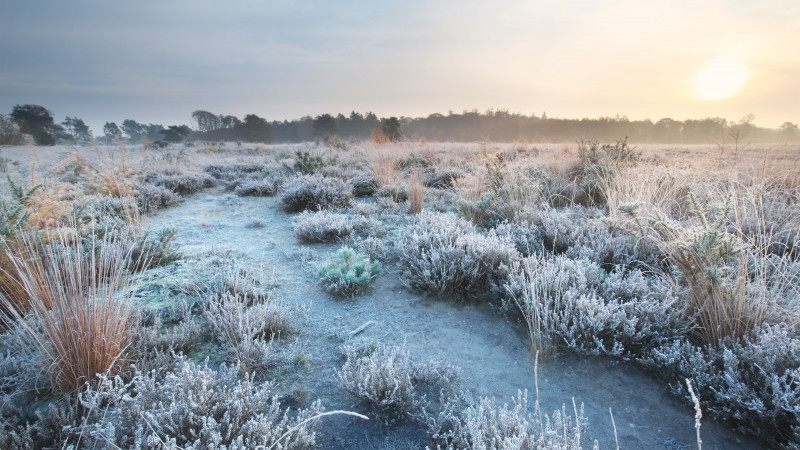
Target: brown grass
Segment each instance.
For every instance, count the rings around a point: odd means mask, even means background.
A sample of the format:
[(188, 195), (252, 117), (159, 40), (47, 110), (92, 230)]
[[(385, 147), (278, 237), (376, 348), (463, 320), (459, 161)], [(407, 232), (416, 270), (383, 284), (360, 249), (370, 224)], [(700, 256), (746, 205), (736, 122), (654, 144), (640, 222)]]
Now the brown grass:
[[(87, 249), (80, 243), (64, 237), (49, 244), (36, 244), (29, 234), (20, 239), (20, 254), (8, 254), (19, 276), (19, 281), (28, 298), (31, 316), (35, 319), (35, 324), (23, 319), (22, 314), (10, 305), (6, 299), (1, 300), (27, 337), (33, 353), (42, 355), (46, 374), (56, 391), (71, 392), (96, 381), (97, 374), (115, 375), (127, 364), (125, 353), (130, 341), (134, 324), (130, 293), (123, 297), (119, 295), (125, 283), (124, 268), (129, 254), (121, 245), (110, 240), (95, 242)], [(37, 253), (41, 258), (27, 258), (24, 256)]]
[(421, 171), (417, 170), (411, 176), (409, 183), (408, 199), (409, 205), (409, 213), (416, 214), (422, 211), (424, 199), (424, 194), (425, 188)]
[(397, 170), (398, 172), (398, 159), (395, 153), (377, 151), (368, 155), (368, 160), (375, 176), (376, 176), (379, 187), (395, 185), (398, 179)]

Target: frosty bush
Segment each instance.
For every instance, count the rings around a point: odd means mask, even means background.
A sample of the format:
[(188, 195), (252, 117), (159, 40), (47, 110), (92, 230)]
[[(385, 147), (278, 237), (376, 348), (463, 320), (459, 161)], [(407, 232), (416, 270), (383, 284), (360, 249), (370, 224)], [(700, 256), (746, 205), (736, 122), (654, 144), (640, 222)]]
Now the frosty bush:
[(313, 212), (305, 211), (294, 218), (294, 231), (295, 235), (299, 241), (306, 243), (320, 242), (325, 243), (335, 242), (349, 236), (353, 230), (353, 222), (347, 215), (332, 213), (328, 211)]
[(491, 232), (485, 235), (477, 233), (472, 224), (452, 214), (440, 214), (423, 211), (413, 221), (396, 245), (399, 254), (402, 271), (401, 279), (411, 290), (429, 293), (438, 297), (459, 296), (466, 298), (480, 298), (498, 292), (511, 267), (519, 260), (520, 256), (510, 239), (506, 237), (500, 237)]
[(314, 212), (304, 212), (294, 218), (294, 228), (295, 236), (302, 242), (307, 243), (320, 242), (327, 243), (339, 241), (353, 234), (362, 236), (381, 235), (385, 234), (385, 228), (380, 221), (374, 218), (360, 215), (351, 216), (324, 211)]
[(789, 326), (782, 325), (761, 327), (740, 342), (728, 339), (717, 346), (709, 345), (699, 347), (684, 339), (672, 341), (653, 350), (642, 361), (672, 382), (671, 386), (676, 393), (688, 399), (685, 385), (678, 380), (691, 379), (706, 410), (719, 419), (732, 423), (742, 430), (762, 437), (774, 444), (800, 445), (800, 341)]
[(556, 255), (564, 255), (572, 259), (593, 261), (609, 271), (619, 265), (635, 268), (659, 265), (661, 253), (655, 244), (638, 236), (624, 227), (605, 218), (599, 218), (600, 210), (581, 207), (573, 207), (561, 212), (551, 209), (527, 208), (518, 213), (515, 222), (499, 224), (495, 229), (498, 234), (510, 237), (519, 251), (526, 256), (534, 254), (548, 253)]
[(282, 409), (279, 398), (270, 383), (258, 385), (249, 378), (237, 379), (240, 368), (222, 366), (218, 371), (183, 361), (178, 369), (162, 378), (149, 374), (138, 373), (128, 384), (119, 379), (107, 380), (97, 393), (84, 397), (84, 407), (97, 409), (102, 401), (110, 407), (109, 412), (93, 427), (90, 435), (99, 446), (111, 445), (122, 448), (144, 448), (239, 449), (277, 446), (292, 449), (313, 447), (315, 441), (314, 422), (308, 420), (323, 410), (318, 401), (309, 407), (290, 414), (289, 409)]
[(181, 200), (180, 196), (171, 190), (164, 187), (147, 183), (143, 183), (135, 186), (137, 193), (137, 205), (140, 211), (146, 213), (152, 213), (160, 209), (171, 207), (180, 204)]
[(358, 253), (346, 246), (341, 248), (329, 259), (327, 263), (318, 269), (317, 275), (326, 291), (338, 296), (353, 296), (364, 291), (382, 271), (382, 264), (377, 261), (371, 261), (369, 256)]
[(215, 184), (215, 179), (210, 175), (203, 173), (169, 174), (162, 173), (150, 173), (145, 177), (145, 181), (154, 185), (163, 187), (172, 191), (179, 195), (184, 196), (198, 192), (205, 188), (213, 187)]
[(412, 362), (408, 351), (398, 347), (380, 346), (374, 350), (360, 353), (353, 347), (345, 347), (346, 362), (337, 373), (341, 386), (360, 400), (373, 406), (389, 422), (400, 419), (405, 415), (419, 412), (424, 405), (426, 394), (434, 394), (438, 398), (441, 391), (452, 386), (458, 377), (458, 369), (452, 366), (431, 363), (422, 365)]
[(241, 181), (235, 188), (234, 191), (236, 195), (241, 197), (248, 196), (265, 197), (274, 195), (276, 191), (276, 184), (273, 179), (265, 177), (249, 177)]
[(246, 180), (262, 178), (265, 173), (270, 173), (270, 168), (261, 163), (236, 163), (238, 164), (217, 165), (219, 164), (205, 166), (204, 171), (216, 179), (229, 191), (235, 189)]
[(340, 179), (318, 175), (298, 175), (286, 180), (281, 188), (280, 199), (281, 208), (287, 212), (293, 213), (302, 211), (307, 209), (316, 210), (331, 208), (345, 208), (349, 206), (352, 200), (352, 187), (346, 182)]
[(221, 297), (209, 299), (206, 309), (205, 316), (214, 330), (217, 340), (227, 344), (234, 352), (237, 362), (247, 373), (268, 366), (274, 362), (274, 356), (269, 342), (274, 336), (294, 332), (291, 312), (281, 304), (270, 300), (269, 296), (248, 297), (239, 293), (233, 294), (225, 293)]
[(569, 347), (588, 354), (605, 354), (629, 358), (640, 354), (665, 342), (685, 335), (689, 327), (685, 303), (679, 300), (665, 284), (657, 279), (647, 280), (640, 271), (607, 275), (594, 263), (574, 261), (564, 257), (550, 259), (545, 257), (529, 257), (511, 274), (505, 286), (510, 298), (520, 310), (528, 325), (532, 345), (536, 348), (545, 348), (555, 337)]
[(351, 238), (350, 245), (358, 252), (369, 256), (371, 260), (383, 261), (390, 257), (393, 251), (391, 243), (384, 238), (373, 237), (372, 236), (364, 238)]
[(495, 399), (483, 398), (475, 405), (462, 409), (458, 403), (450, 403), (437, 415), (429, 415), (427, 419), (431, 439), (436, 443), (438, 448), (451, 449), (512, 449), (517, 450), (540, 449), (581, 449), (587, 423), (583, 413), (583, 404), (580, 409), (574, 408), (574, 418), (566, 412), (566, 407), (556, 411), (550, 416), (542, 415), (537, 399), (535, 412), (532, 416), (528, 411), (527, 391), (519, 392), (512, 406), (505, 404), (501, 407), (497, 405)]

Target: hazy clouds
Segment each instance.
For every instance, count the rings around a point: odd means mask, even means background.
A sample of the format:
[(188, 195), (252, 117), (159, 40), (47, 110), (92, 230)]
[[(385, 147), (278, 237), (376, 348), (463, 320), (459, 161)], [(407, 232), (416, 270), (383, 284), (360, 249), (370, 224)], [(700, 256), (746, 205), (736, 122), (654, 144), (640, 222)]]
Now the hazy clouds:
[[(347, 2), (241, 1), (227, 3), (203, 1), (75, 2), (35, 2), (6, 0), (0, 18), (0, 112), (7, 113), (16, 103), (37, 103), (52, 109), (59, 121), (66, 115), (84, 117), (97, 133), (99, 121), (129, 118), (148, 122), (187, 123), (192, 109), (239, 115), (256, 113), (271, 120), (319, 114), (371, 110), (380, 115), (424, 115), (451, 110), (501, 108), (526, 114), (547, 112), (550, 116), (573, 117), (625, 114), (633, 118), (695, 118), (718, 115), (732, 120), (753, 112), (759, 125), (776, 126), (785, 120), (800, 122), (800, 54), (795, 47), (800, 38), (800, 1), (747, 2), (743, 1), (689, 2), (590, 1), (500, 2), (459, 1)], [(713, 103), (691, 98), (691, 80), (705, 60), (735, 55), (747, 64), (752, 76), (738, 97)]]

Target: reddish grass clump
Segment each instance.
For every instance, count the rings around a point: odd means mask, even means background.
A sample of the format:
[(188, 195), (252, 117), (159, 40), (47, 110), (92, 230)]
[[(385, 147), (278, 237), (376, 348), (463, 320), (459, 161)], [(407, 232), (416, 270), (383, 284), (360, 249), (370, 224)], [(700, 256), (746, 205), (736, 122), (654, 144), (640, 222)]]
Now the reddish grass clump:
[[(46, 373), (54, 389), (61, 392), (72, 392), (94, 382), (98, 374), (116, 375), (126, 364), (126, 352), (135, 322), (132, 311), (131, 293), (120, 295), (125, 285), (125, 266), (130, 254), (121, 244), (110, 239), (92, 242), (87, 246), (64, 235), (46, 244), (36, 243), (32, 237), (22, 235), (17, 249), (21, 252), (8, 253), (8, 257), (15, 268), (19, 284), (28, 301), (29, 315), (34, 321), (23, 320), (25, 312), (17, 309), (13, 299), (1, 298), (0, 302), (27, 337), (34, 354), (42, 355)], [(25, 257), (37, 253), (37, 258)]]

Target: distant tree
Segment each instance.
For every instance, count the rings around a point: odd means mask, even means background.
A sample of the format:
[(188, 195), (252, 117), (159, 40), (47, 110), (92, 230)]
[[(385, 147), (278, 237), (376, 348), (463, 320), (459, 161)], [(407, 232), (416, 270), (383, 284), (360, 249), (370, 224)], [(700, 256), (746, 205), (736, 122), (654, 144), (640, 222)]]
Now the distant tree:
[(320, 138), (326, 140), (335, 135), (337, 131), (335, 118), (329, 114), (323, 114), (316, 117), (312, 122), (313, 132), (313, 137)]
[(740, 150), (744, 150), (748, 143), (745, 141), (749, 135), (753, 127), (752, 123), (755, 119), (755, 115), (751, 113), (741, 118), (739, 122), (733, 124), (728, 127), (728, 134), (734, 144), (735, 157), (738, 157)]
[(51, 113), (44, 107), (37, 105), (25, 104), (27, 105), (15, 105), (10, 116), (19, 126), (21, 133), (32, 135), (37, 145), (55, 145), (55, 135), (58, 131), (60, 127), (56, 126)]
[(178, 143), (183, 141), (192, 131), (188, 126), (184, 125), (176, 126), (178, 125), (173, 125), (161, 131), (164, 140), (168, 142)]
[(390, 118), (382, 120), (381, 126), (381, 130), (388, 140), (394, 142), (402, 139), (403, 135), (401, 131), (401, 123), (397, 117), (390, 117)]
[(786, 141), (789, 142), (793, 141), (797, 138), (798, 134), (798, 125), (794, 123), (790, 122), (784, 122), (780, 127), (781, 133)]
[(0, 145), (16, 145), (21, 143), (21, 133), (19, 125), (13, 120), (11, 116), (0, 114)]
[(131, 143), (138, 143), (145, 131), (145, 126), (131, 119), (125, 119), (121, 124), (121, 131)]
[(84, 122), (82, 119), (75, 117), (71, 117), (67, 116), (62, 124), (74, 143), (83, 143), (92, 141), (92, 135), (89, 127)]
[(153, 124), (151, 123), (146, 125), (142, 125), (144, 135), (148, 141), (153, 142), (163, 139), (162, 132), (164, 131), (164, 127), (160, 124)]
[(238, 135), (246, 142), (270, 142), (273, 137), (273, 129), (269, 122), (265, 119), (253, 114), (249, 114), (244, 117), (243, 121), (238, 128)]
[(201, 110), (195, 110), (191, 115), (195, 125), (196, 131), (207, 138), (215, 134), (222, 126), (222, 117), (207, 111)]
[(114, 139), (121, 137), (121, 130), (115, 122), (106, 122), (104, 125), (103, 130), (107, 144), (111, 144)]

